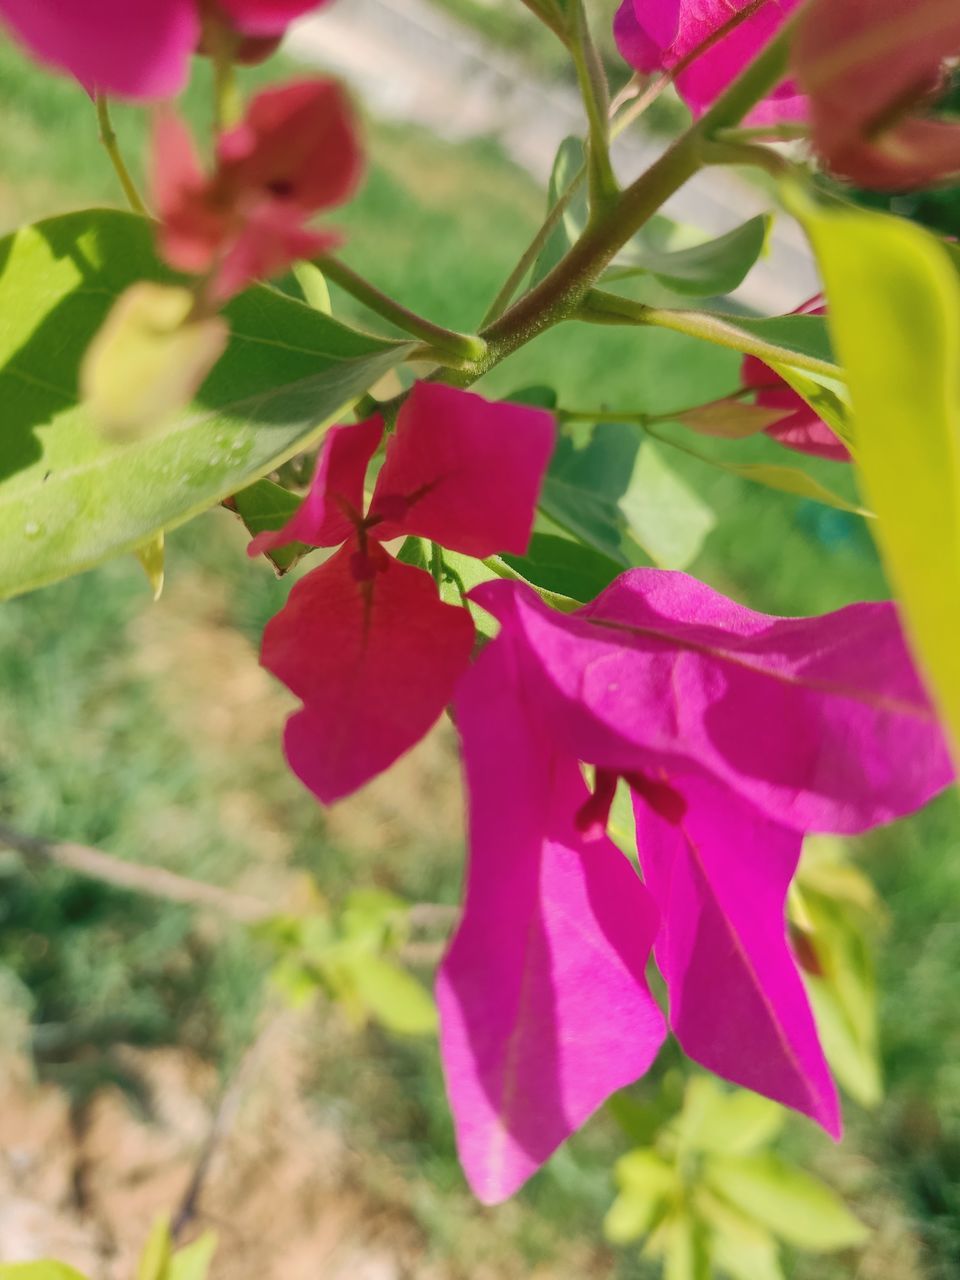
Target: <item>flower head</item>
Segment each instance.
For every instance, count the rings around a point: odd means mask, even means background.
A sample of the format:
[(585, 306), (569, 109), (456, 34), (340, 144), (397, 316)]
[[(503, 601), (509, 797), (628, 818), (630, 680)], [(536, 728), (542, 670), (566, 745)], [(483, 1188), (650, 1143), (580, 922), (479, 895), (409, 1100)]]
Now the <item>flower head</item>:
[[(471, 596), (500, 620), (501, 632), (463, 680), (456, 706), (470, 800), (470, 874), (462, 923), (444, 963), (438, 984), (445, 1068), (465, 1170), (481, 1199), (507, 1197), (613, 1090), (643, 1072), (664, 1034), (642, 975), (651, 943), (670, 993), (670, 1025), (688, 1055), (717, 1073), (812, 1116), (832, 1134), (840, 1131), (837, 1099), (786, 931), (783, 906), (805, 831), (858, 832), (916, 808), (949, 782), (952, 772), (940, 730), (910, 660), (892, 604), (857, 605), (820, 618), (779, 619), (749, 611), (683, 574), (635, 569), (615, 581), (595, 602), (572, 616), (553, 613), (521, 583), (495, 582), (477, 588)], [(632, 791), (643, 882), (603, 832), (618, 778)], [(596, 769), (592, 795), (582, 777), (583, 762)]]
[(408, 534), (441, 540), (445, 547), (484, 557), (500, 550), (522, 554), (529, 540), (537, 494), (553, 446), (554, 426), (548, 413), (512, 404), (494, 404), (476, 395), (437, 384), (418, 383), (402, 408), (366, 514), (364, 510), (364, 477), (385, 429), (380, 417), (329, 431), (319, 457), (311, 490), (294, 516), (281, 530), (259, 534), (250, 544), (251, 555), (297, 540), (315, 546), (344, 546), (295, 585), (286, 607), (266, 626), (261, 661), (305, 703), (286, 725), (285, 746), (292, 769), (323, 802), (329, 803), (358, 788), (409, 749), (438, 718), (467, 666), (474, 643), (474, 627), (467, 608), (443, 603), (430, 573), (389, 556), (381, 543)]
[[(622, 0), (614, 21), (614, 32), (619, 50), (627, 62), (643, 73), (667, 72), (674, 76), (678, 92), (696, 116), (702, 113), (766, 44), (800, 0)], [(805, 103), (793, 82), (784, 82), (748, 116), (750, 123), (764, 124), (805, 118)]]
[(312, 79), (267, 90), (254, 97), (242, 122), (219, 138), (214, 173), (203, 174), (187, 127), (170, 108), (159, 112), (155, 126), (152, 165), (152, 189), (160, 221), (159, 242), (162, 255), (176, 269), (197, 274), (213, 273), (212, 298), (222, 302), (254, 279), (271, 276), (299, 259), (315, 256), (335, 244), (337, 235), (305, 226), (312, 214), (347, 200), (357, 184), (361, 167), (361, 155), (347, 100), (336, 82)]

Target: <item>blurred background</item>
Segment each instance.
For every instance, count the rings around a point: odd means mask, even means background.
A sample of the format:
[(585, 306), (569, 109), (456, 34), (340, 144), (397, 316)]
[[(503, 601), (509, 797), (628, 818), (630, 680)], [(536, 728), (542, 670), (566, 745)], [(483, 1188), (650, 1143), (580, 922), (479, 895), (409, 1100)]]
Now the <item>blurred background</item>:
[[(95, 1277), (128, 1277), (154, 1214), (181, 1206), (199, 1165), (204, 1180), (197, 1218), (221, 1234), (214, 1277), (352, 1280), (655, 1277), (658, 1267), (603, 1240), (615, 1160), (635, 1143), (640, 1118), (677, 1094), (681, 1060), (671, 1048), (623, 1105), (602, 1111), (509, 1205), (487, 1211), (473, 1202), (458, 1171), (434, 1038), (395, 1031), (363, 1007), (307, 990), (294, 1009), (283, 999), (304, 975), (278, 963), (278, 938), (249, 931), (220, 911), (163, 902), (0, 848), (0, 1262), (57, 1255)], [(355, 890), (377, 889), (413, 903), (456, 904), (464, 859), (454, 737), (447, 723), (360, 795), (324, 813), (284, 768), (279, 737), (290, 699), (257, 665), (260, 631), (290, 590), (264, 563), (247, 561), (240, 524), (220, 509), (169, 536), (166, 591), (156, 605), (133, 558), (2, 606), (0, 620), (0, 821), (19, 833), (87, 844), (119, 858), (205, 881), (278, 912), (339, 913)], [(246, 75), (252, 84), (283, 77), (295, 61), (333, 70), (355, 85), (365, 113), (371, 167), (358, 198), (338, 214), (347, 262), (415, 310), (460, 329), (474, 326), (544, 215), (543, 184), (560, 138), (580, 128), (576, 96), (554, 42), (514, 0), (349, 0), (294, 30), (284, 55)], [(884, 1100), (872, 1111), (846, 1099), (847, 1139), (837, 1148), (802, 1120), (790, 1120), (779, 1148), (836, 1187), (874, 1233), (864, 1252), (815, 1258), (786, 1250), (784, 1273), (799, 1280), (943, 1280), (960, 1275), (960, 817), (952, 794), (919, 817), (847, 846), (884, 904), (873, 910)], [(693, 573), (742, 601), (775, 613), (809, 613), (887, 594), (867, 530), (856, 516), (766, 490), (678, 453), (670, 461), (716, 516)], [(498, 395), (535, 383), (555, 387), (564, 408), (663, 411), (728, 393), (738, 385), (738, 359), (673, 334), (565, 327), (546, 335), (498, 368), (479, 388)], [(112, 173), (99, 147), (93, 109), (79, 88), (34, 69), (6, 42), (0, 44), (0, 229), (93, 203), (118, 203)], [(771, 312), (790, 309), (814, 291), (800, 241), (783, 227), (773, 255), (742, 301)], [(729, 176), (683, 196), (675, 215), (708, 231), (721, 231), (767, 203), (764, 191)], [(619, 156), (632, 171), (685, 117), (669, 100)], [(118, 134), (136, 168), (147, 136), (144, 113), (117, 107)], [(955, 195), (900, 209), (956, 231)], [(199, 126), (208, 125), (208, 68), (198, 65), (186, 111)], [(409, 945), (412, 968), (429, 984), (439, 935)], [(783, 462), (776, 445), (746, 443), (741, 457)], [(849, 492), (843, 468), (823, 463), (812, 471)], [(334, 294), (335, 314), (356, 318), (355, 304)], [(627, 78), (607, 40), (615, 87)]]

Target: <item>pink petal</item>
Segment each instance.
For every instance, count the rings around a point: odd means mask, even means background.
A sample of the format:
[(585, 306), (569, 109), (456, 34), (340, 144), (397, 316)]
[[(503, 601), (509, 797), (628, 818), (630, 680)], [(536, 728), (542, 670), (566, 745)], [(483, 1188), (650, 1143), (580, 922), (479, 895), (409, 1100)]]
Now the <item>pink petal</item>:
[(171, 107), (157, 110), (154, 120), (150, 161), (150, 183), (153, 206), (160, 221), (158, 236), (160, 251), (165, 260), (177, 270), (198, 274), (206, 272), (213, 264), (229, 229), (228, 215), (209, 200), (207, 180), (202, 171), (190, 129)]
[(457, 723), (463, 735), (470, 816), (470, 870), (463, 919), (442, 966), (436, 987), (441, 1015), (441, 1048), (461, 1161), (474, 1192), (487, 1204), (510, 1196), (612, 1092), (641, 1076), (652, 1063), (664, 1036), (663, 1018), (647, 987), (644, 973), (657, 921), (651, 899), (626, 859), (606, 838), (587, 842), (576, 830), (572, 818), (588, 795), (575, 761), (554, 758), (550, 744), (523, 713), (523, 697), (508, 645), (494, 642), (471, 669), (457, 699)]
[(219, 6), (232, 20), (237, 29), (247, 34), (272, 36), (281, 34), (296, 19), (319, 6), (320, 0), (218, 0)]
[(433, 539), (450, 549), (481, 558), (504, 551), (522, 555), (528, 545), (541, 483), (554, 445), (555, 431), (552, 416), (543, 411), (507, 402), (493, 403), (474, 393), (434, 383), (418, 382), (399, 413), (396, 433), (388, 443), (386, 457), (371, 504), (371, 515), (384, 517), (376, 535), (386, 541), (405, 533)]
[(352, 111), (344, 91), (332, 80), (305, 80), (261, 91), (251, 102), (242, 122), (218, 140), (218, 184), (227, 200), (272, 198), (298, 208), (301, 221), (308, 214), (343, 202), (353, 193), (362, 171), (362, 154)]
[(299, 208), (280, 201), (268, 200), (248, 211), (219, 267), (211, 293), (212, 298), (221, 304), (254, 282), (281, 274), (296, 262), (311, 259), (338, 246), (341, 238), (338, 233), (327, 231), (313, 231), (303, 226), (304, 213)]
[(317, 460), (311, 488), (301, 505), (289, 521), (280, 529), (259, 533), (248, 545), (248, 554), (252, 557), (296, 541), (315, 547), (336, 546), (348, 539), (356, 530), (363, 513), (365, 475), (371, 459), (378, 448), (383, 432), (383, 420), (378, 414), (360, 423), (332, 428), (327, 432)]
[(646, 883), (659, 904), (663, 919), (655, 953), (670, 993), (670, 1024), (686, 1054), (713, 1072), (812, 1117), (837, 1139), (841, 1131), (838, 1096), (823, 1054), (804, 987), (787, 941), (784, 900), (799, 858), (802, 836), (775, 824), (732, 795), (726, 788), (701, 776), (687, 774), (669, 779), (682, 793), (688, 809), (679, 823), (668, 822), (640, 797), (635, 799), (638, 849)]
[(757, 358), (747, 356), (742, 363), (741, 376), (744, 386), (759, 388), (756, 398), (757, 405), (773, 409), (783, 409), (783, 419), (766, 429), (766, 434), (785, 446), (800, 452), (834, 461), (850, 461), (850, 455), (845, 445), (809, 405), (772, 370)]
[[(800, 0), (767, 0), (756, 11), (718, 38), (718, 34), (737, 13), (747, 8), (753, 0), (624, 0), (614, 20), (614, 35), (623, 58), (643, 74), (677, 70), (677, 90), (696, 116), (702, 113), (764, 47)], [(785, 81), (746, 118), (755, 125), (805, 118), (806, 104), (795, 85)]]
[(0, 19), (41, 60), (73, 75), (91, 92), (97, 90), (126, 97), (151, 99), (175, 96), (185, 85), (190, 57), (198, 42), (200, 29), (196, 0), (0, 0)]
[(796, 830), (857, 832), (891, 820), (921, 806), (954, 778), (941, 730), (911, 659), (892, 603), (859, 604), (817, 618), (781, 619), (750, 611), (682, 573), (639, 568), (623, 574), (597, 600), (573, 616), (549, 611), (532, 590), (503, 580), (476, 587), (470, 596), (523, 639), (527, 659), (526, 682), (547, 715), (558, 749), (603, 767), (622, 771), (697, 767), (722, 781), (777, 822)]
[(284, 745), (291, 769), (326, 804), (355, 791), (414, 745), (440, 716), (469, 660), (475, 635), (468, 610), (440, 602), (434, 580), (422, 570), (396, 561), (375, 545), (365, 562), (350, 543), (296, 584), (285, 607), (266, 627), (261, 658), (263, 665), (288, 686), (306, 705), (287, 722)]

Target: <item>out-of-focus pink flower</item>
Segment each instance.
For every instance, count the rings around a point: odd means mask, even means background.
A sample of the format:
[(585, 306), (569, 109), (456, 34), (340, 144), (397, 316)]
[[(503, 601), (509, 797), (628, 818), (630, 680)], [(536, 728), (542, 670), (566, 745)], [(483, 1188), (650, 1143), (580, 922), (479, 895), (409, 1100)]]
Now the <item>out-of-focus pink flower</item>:
[[(676, 89), (695, 115), (700, 115), (762, 49), (800, 0), (622, 0), (614, 21), (614, 32), (619, 50), (627, 62), (642, 73), (668, 72), (675, 76)], [(783, 83), (749, 114), (748, 123), (765, 124), (804, 119), (807, 105), (792, 81)]]
[(436, 384), (418, 383), (402, 408), (366, 516), (363, 499), (364, 476), (384, 431), (380, 417), (329, 431), (319, 457), (313, 484), (301, 507), (281, 530), (259, 534), (249, 546), (251, 556), (296, 540), (315, 546), (345, 546), (296, 584), (286, 606), (266, 627), (261, 661), (305, 703), (286, 725), (285, 748), (292, 769), (323, 802), (330, 803), (358, 788), (415, 744), (440, 715), (468, 663), (475, 638), (468, 610), (442, 602), (432, 577), (422, 569), (394, 560), (380, 543), (407, 534), (437, 539), (450, 549), (484, 557), (500, 550), (522, 555), (529, 539), (538, 493), (554, 442), (554, 425), (549, 413), (509, 403), (492, 403), (472, 393)]
[[(783, 411), (783, 418), (765, 429), (765, 434), (787, 447), (806, 454), (836, 461), (850, 461), (850, 454), (845, 445), (799, 394), (792, 389), (778, 374), (757, 357), (747, 356), (742, 362), (741, 375), (744, 386), (757, 389), (756, 404), (766, 408)], [(796, 308), (795, 314), (822, 315), (826, 313), (826, 308), (819, 295)]]
[(176, 269), (195, 274), (213, 273), (210, 298), (221, 302), (253, 280), (285, 270), (292, 262), (322, 253), (338, 242), (335, 233), (314, 231), (305, 225), (312, 214), (346, 200), (355, 188), (361, 168), (361, 154), (348, 104), (336, 82), (307, 80), (264, 91), (253, 99), (242, 122), (219, 139), (215, 171), (208, 177), (201, 170), (188, 129), (169, 107), (159, 112), (155, 127), (152, 162), (152, 194), (160, 221), (159, 244), (162, 255)]
[[(505, 1198), (611, 1093), (647, 1068), (664, 1034), (642, 975), (651, 941), (670, 993), (670, 1025), (688, 1055), (719, 1074), (807, 1114), (836, 1136), (840, 1127), (838, 1102), (785, 928), (784, 904), (805, 831), (858, 832), (915, 809), (948, 783), (953, 772), (935, 715), (915, 673), (892, 604), (857, 605), (823, 617), (780, 620), (747, 610), (683, 574), (641, 569), (622, 575), (594, 603), (570, 616), (551, 611), (523, 584), (493, 581), (471, 595), (502, 627), (463, 680), (456, 704), (470, 801), (470, 869), (463, 919), (438, 977), (442, 1050), (462, 1161), (474, 1191), (489, 1203)], [(619, 778), (632, 789), (643, 883), (603, 832)], [(582, 780), (581, 762), (596, 766), (593, 795)]]
[(163, 98), (179, 93), (186, 80), (188, 64), (200, 36), (200, 20), (196, 0), (0, 0), (0, 20), (42, 61), (73, 75), (92, 92), (97, 90), (134, 98)]
[(315, 0), (61, 0), (0, 0), (0, 19), (38, 59), (76, 77), (90, 92), (98, 91), (131, 98), (154, 99), (174, 96), (185, 86), (191, 56), (201, 43), (203, 22), (222, 21), (244, 37), (279, 37), (293, 20), (319, 5)]
[(928, 115), (929, 109), (943, 83), (946, 60), (960, 55), (960, 6), (949, 0), (814, 0), (803, 14), (791, 50), (791, 61), (798, 80), (809, 96), (813, 144), (827, 167), (835, 174), (870, 189), (905, 189), (927, 185), (960, 172), (960, 124)]

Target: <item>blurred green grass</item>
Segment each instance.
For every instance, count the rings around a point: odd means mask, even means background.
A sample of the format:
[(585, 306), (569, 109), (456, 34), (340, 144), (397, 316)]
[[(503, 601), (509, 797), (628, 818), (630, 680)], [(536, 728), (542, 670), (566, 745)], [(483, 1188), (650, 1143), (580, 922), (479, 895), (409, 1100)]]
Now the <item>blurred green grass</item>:
[[(377, 882), (412, 898), (456, 900), (462, 849), (427, 809), (397, 838), (356, 850), (347, 826), (327, 819), (287, 774), (278, 748), (279, 702), (257, 733), (244, 734), (242, 706), (222, 731), (207, 731), (233, 693), (217, 669), (247, 671), (263, 624), (287, 594), (262, 564), (248, 564), (233, 520), (222, 511), (202, 518), (169, 539), (167, 599), (153, 607), (135, 562), (122, 561), (0, 608), (0, 815), (24, 831), (73, 839), (212, 881), (231, 882), (257, 872), (271, 839), (280, 842), (283, 862), (309, 870), (334, 902), (361, 883)], [(187, 1043), (229, 1069), (255, 1022), (266, 958), (235, 932), (211, 938), (184, 909), (159, 904), (0, 857), (0, 960), (31, 999), (37, 1057), (44, 1071), (81, 1095), (120, 1071), (111, 1050), (118, 1043)], [(960, 1026), (955, 999), (960, 962), (960, 840), (956, 800), (949, 795), (924, 815), (861, 842), (864, 861), (890, 907), (893, 921), (880, 955), (887, 1102), (875, 1117), (848, 1103), (849, 1137), (839, 1153), (799, 1123), (792, 1141), (807, 1158), (826, 1167), (870, 1214), (892, 1200), (918, 1236), (928, 1280), (960, 1276)], [(594, 1239), (610, 1194), (609, 1161), (623, 1144), (602, 1116), (494, 1219), (478, 1211), (462, 1188), (433, 1046), (397, 1042), (376, 1030), (350, 1035), (318, 1031), (316, 1104), (338, 1116), (356, 1144), (389, 1157), (409, 1186), (411, 1206), (439, 1255), (469, 1260), (472, 1250), (511, 1249), (530, 1265), (561, 1257), (574, 1237)], [(417, 131), (369, 122), (370, 172), (357, 199), (332, 219), (347, 232), (346, 260), (412, 307), (460, 329), (473, 326), (538, 222), (543, 196), (488, 142), (449, 145)], [(694, 571), (716, 586), (762, 609), (800, 614), (886, 594), (869, 536), (857, 518), (767, 491), (679, 456), (670, 458), (715, 510), (720, 521)], [(737, 384), (736, 359), (674, 335), (563, 327), (540, 338), (488, 376), (482, 387), (496, 395), (534, 382), (554, 385), (564, 406), (660, 411), (727, 392)], [(0, 222), (4, 226), (118, 196), (100, 148), (92, 108), (77, 87), (34, 71), (7, 46), (0, 46)], [(142, 112), (119, 108), (116, 127), (130, 156), (141, 157), (146, 130)], [(854, 1275), (845, 1262), (798, 1262), (790, 1274), (820, 1280)], [(633, 1255), (597, 1253), (594, 1263), (623, 1278), (644, 1274)], [(206, 75), (202, 69), (188, 99), (188, 114), (201, 126), (207, 114)], [(784, 461), (776, 446), (761, 440), (750, 455)], [(251, 83), (279, 74), (275, 64), (252, 74)], [(254, 796), (258, 823), (240, 805)]]

